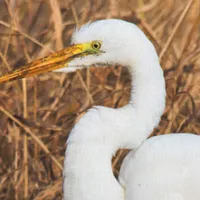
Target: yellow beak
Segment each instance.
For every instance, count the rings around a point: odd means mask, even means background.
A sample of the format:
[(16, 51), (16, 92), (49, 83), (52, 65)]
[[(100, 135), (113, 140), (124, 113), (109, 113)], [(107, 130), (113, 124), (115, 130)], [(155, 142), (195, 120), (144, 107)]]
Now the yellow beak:
[(65, 67), (67, 67), (68, 63), (75, 58), (85, 56), (92, 54), (100, 53), (99, 49), (94, 49), (94, 42), (99, 43), (99, 41), (94, 41), (88, 43), (73, 45), (66, 48), (62, 50), (49, 55), (49, 56), (36, 60), (19, 68), (19, 69), (9, 72), (8, 73), (1, 76), (0, 77), (0, 83), (24, 78), (50, 71)]

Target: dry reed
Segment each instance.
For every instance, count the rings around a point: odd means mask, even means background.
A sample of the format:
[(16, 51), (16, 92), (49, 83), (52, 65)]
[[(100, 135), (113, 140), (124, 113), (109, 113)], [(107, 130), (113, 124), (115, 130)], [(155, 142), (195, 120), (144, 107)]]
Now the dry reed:
[[(53, 50), (59, 50), (68, 44), (75, 25), (79, 26), (91, 20), (116, 17), (136, 23), (147, 35), (155, 45), (160, 57), (166, 80), (167, 94), (167, 103), (165, 112), (159, 125), (151, 135), (156, 135), (180, 132), (191, 132), (200, 135), (200, 29), (200, 0), (194, 0), (131, 0), (115, 1), (111, 0), (89, 1), (77, 0), (73, 1), (63, 0), (58, 1), (50, 0), (27, 1), (23, 0), (1, 0), (0, 5), (1, 10), (0, 17), (0, 73), (4, 73), (37, 58), (46, 55)], [(0, 85), (0, 199), (10, 200), (31, 199), (62, 199), (62, 165), (64, 157), (65, 143), (70, 130), (85, 111), (94, 105), (102, 105), (115, 108), (123, 106), (128, 102), (130, 89), (130, 78), (127, 70), (119, 66), (114, 66), (107, 68), (92, 68), (69, 74), (62, 74), (48, 73), (22, 81), (17, 81)], [(118, 174), (120, 165), (127, 151), (120, 150), (113, 160), (113, 173)]]

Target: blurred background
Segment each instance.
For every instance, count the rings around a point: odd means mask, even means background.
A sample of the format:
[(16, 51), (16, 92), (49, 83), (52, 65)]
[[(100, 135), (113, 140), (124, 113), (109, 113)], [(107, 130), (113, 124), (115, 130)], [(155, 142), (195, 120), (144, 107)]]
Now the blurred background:
[[(191, 132), (200, 135), (200, 0), (194, 0), (100, 0), (75, 0), (71, 1), (65, 0), (0, 0), (0, 74), (5, 73), (33, 60), (49, 54), (50, 52), (60, 50), (69, 44), (71, 35), (74, 29), (85, 23), (99, 19), (112, 18), (120, 18), (137, 24), (145, 33), (154, 44), (157, 50), (165, 76), (167, 91), (167, 105), (158, 128), (157, 127), (151, 135), (167, 134), (171, 132)], [(56, 73), (48, 73), (24, 80), (15, 81), (0, 85), (0, 199), (6, 200), (33, 199), (40, 200), (44, 199), (48, 200), (62, 199), (62, 168), (67, 137), (71, 129), (85, 111), (94, 105), (102, 105), (115, 108), (125, 105), (129, 101), (130, 85), (130, 78), (127, 69), (118, 65), (107, 68), (92, 68), (68, 74)], [(120, 150), (113, 160), (113, 171), (117, 177), (120, 165), (128, 150)]]

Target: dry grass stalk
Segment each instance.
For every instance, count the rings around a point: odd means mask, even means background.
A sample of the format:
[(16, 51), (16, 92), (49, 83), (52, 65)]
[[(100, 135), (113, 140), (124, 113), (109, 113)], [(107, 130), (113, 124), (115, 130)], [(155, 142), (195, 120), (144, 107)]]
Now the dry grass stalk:
[[(164, 0), (150, 0), (146, 1), (142, 0), (108, 1), (102, 0), (92, 5), (88, 0), (83, 1), (77, 0), (67, 3), (63, 0), (57, 1), (50, 0), (46, 1), (8, 1), (0, 1), (1, 10), (0, 17), (0, 50), (1, 74), (26, 63), (30, 60), (46, 55), (53, 49), (57, 50), (68, 44), (75, 24), (79, 26), (91, 20), (115, 17), (133, 22), (140, 26), (155, 45), (162, 61), (162, 65), (165, 74), (167, 90), (167, 102), (166, 109), (159, 126), (151, 135), (166, 134), (172, 132), (193, 132), (200, 135), (200, 97), (199, 88), (200, 43), (199, 24), (200, 4), (199, 0)], [(17, 81), (0, 86), (0, 186), (0, 199), (35, 199), (39, 200), (46, 199), (62, 199), (62, 164), (66, 147), (65, 143), (71, 129), (89, 107), (93, 105), (102, 105), (114, 108), (123, 106), (128, 102), (130, 89), (130, 78), (128, 73), (125, 69), (118, 66), (111, 66), (107, 68), (93, 68), (70, 74), (63, 74), (49, 73), (34, 78), (30, 78), (23, 82)], [(118, 174), (120, 165), (127, 151), (120, 150), (113, 160), (113, 170), (116, 176)]]

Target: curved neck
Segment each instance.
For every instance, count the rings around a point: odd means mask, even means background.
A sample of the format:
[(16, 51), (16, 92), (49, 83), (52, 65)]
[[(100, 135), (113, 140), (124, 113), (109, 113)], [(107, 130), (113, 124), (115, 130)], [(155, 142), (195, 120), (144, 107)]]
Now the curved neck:
[[(146, 60), (142, 60), (141, 62), (135, 63), (129, 58), (129, 63), (126, 63), (130, 72), (132, 80), (132, 84), (131, 95), (129, 103), (125, 106), (121, 108), (115, 109), (103, 107), (98, 107), (100, 115), (100, 121), (103, 123), (95, 124), (96, 128), (95, 133), (100, 137), (106, 137), (106, 141), (110, 142), (115, 150), (122, 148), (136, 149), (151, 134), (153, 130), (158, 124), (165, 107), (165, 97), (166, 93), (165, 86), (165, 82), (162, 69), (160, 66), (158, 58), (156, 53), (146, 56)], [(98, 129), (103, 131), (99, 133)]]
[(122, 148), (137, 148), (146, 139), (153, 129), (158, 123), (163, 112), (165, 104), (165, 84), (162, 70), (157, 59), (138, 64), (137, 66), (129, 65), (129, 69), (132, 76), (132, 85), (131, 98), (129, 104), (121, 108), (115, 109), (99, 106), (97, 106), (89, 110), (80, 120), (73, 129), (69, 137), (65, 160), (64, 175), (64, 200), (95, 200), (109, 200), (113, 199), (118, 200), (124, 199), (124, 192), (122, 188), (113, 176), (111, 165), (111, 158), (117, 149)]
[[(144, 122), (144, 126), (148, 121), (150, 123), (155, 127), (159, 122), (165, 106), (165, 99), (166, 93), (165, 86), (165, 82), (162, 68), (161, 68), (158, 60), (157, 59), (152, 61), (150, 60), (146, 60), (143, 62), (137, 65), (137, 69), (133, 66), (129, 67), (130, 73), (132, 77), (132, 87), (130, 101), (129, 103), (133, 106), (134, 110), (134, 111), (133, 115), (137, 115), (138, 119), (140, 118), (140, 120)], [(150, 134), (150, 131), (149, 133), (146, 134)]]

